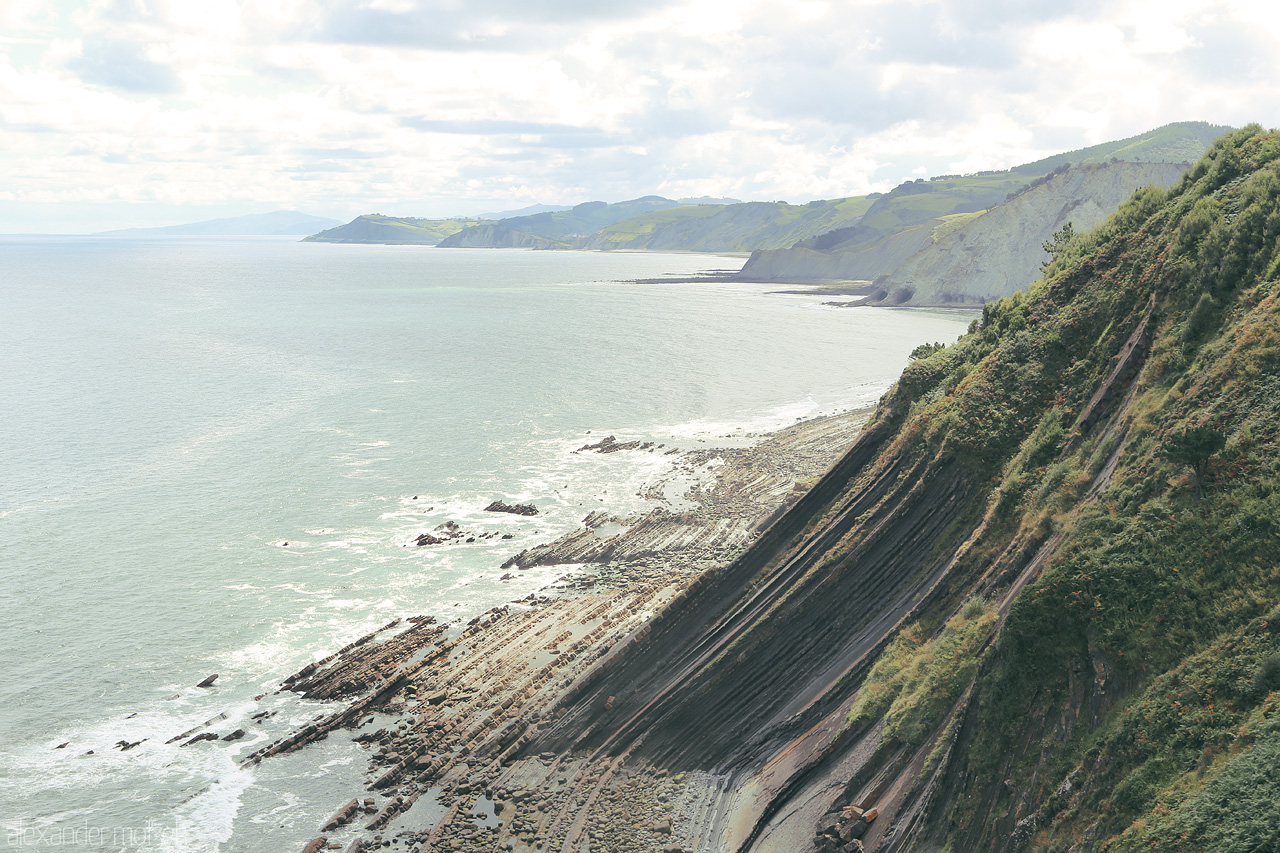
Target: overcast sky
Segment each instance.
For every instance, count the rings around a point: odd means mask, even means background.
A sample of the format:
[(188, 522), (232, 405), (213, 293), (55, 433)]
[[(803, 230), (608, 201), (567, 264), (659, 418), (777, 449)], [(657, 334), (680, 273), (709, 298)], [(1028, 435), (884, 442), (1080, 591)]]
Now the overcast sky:
[(532, 204), (706, 195), (799, 202), (886, 190), (906, 178), (1004, 167), (1183, 120), (1280, 125), (1280, 13), (1273, 0), (1213, 3), (1190, 0), (986, 0), (805, 2), (800, 0), (255, 0), (0, 0), (0, 232), (84, 231), (179, 222), (287, 208), (344, 219), (366, 212), (423, 216), (471, 214)]

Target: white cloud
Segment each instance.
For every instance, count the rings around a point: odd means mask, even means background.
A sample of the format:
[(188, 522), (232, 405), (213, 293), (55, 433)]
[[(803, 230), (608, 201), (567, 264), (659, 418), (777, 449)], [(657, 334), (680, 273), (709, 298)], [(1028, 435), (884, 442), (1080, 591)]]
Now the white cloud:
[(7, 204), (152, 204), (170, 218), (175, 206), (284, 205), (342, 217), (370, 210), (414, 215), (477, 211), (501, 202), (616, 200), (654, 192), (801, 201), (886, 189), (906, 177), (1002, 167), (1180, 120), (1277, 123), (1280, 95), (1271, 61), (1280, 46), (1280, 25), (1269, 3), (1186, 0), (965, 0), (794, 3), (781, 0), (666, 0), (644, 4), (576, 0), (467, 2), (447, 0), (100, 0), (85, 8), (29, 0), (0, 0), (0, 151)]

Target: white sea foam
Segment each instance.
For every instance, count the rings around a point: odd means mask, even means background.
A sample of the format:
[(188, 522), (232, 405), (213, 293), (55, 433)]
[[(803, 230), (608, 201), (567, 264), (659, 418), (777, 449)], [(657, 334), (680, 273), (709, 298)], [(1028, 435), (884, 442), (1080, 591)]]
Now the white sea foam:
[(241, 797), (253, 782), (253, 773), (228, 762), (226, 766), (220, 767), (216, 779), (208, 789), (177, 809), (175, 816), (175, 827), (171, 838), (157, 848), (160, 853), (193, 853), (206, 850), (216, 851), (232, 837), (235, 821), (241, 806)]

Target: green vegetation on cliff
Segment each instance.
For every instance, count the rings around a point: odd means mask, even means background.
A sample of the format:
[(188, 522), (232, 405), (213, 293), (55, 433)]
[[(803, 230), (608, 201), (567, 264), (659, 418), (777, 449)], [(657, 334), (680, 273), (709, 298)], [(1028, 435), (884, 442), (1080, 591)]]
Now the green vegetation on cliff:
[(1037, 277), (1041, 255), (1029, 251), (1072, 220), (1078, 230), (1089, 230), (1111, 214), (1136, 189), (1151, 183), (1165, 189), (1226, 129), (1198, 121), (1168, 125), (1135, 137), (1062, 154), (1004, 171), (962, 176), (945, 176), (905, 183), (881, 197), (858, 223), (819, 235), (789, 248), (754, 252), (739, 277), (749, 280), (876, 280), (879, 300), (887, 304), (978, 306), (1025, 288)]
[[(951, 849), (1124, 850), (1263, 850), (1280, 843), (1280, 799), (1274, 796), (1280, 735), (1280, 336), (1280, 134), (1252, 126), (1223, 138), (1171, 191), (1142, 190), (1103, 226), (1060, 249), (1033, 290), (987, 306), (969, 337), (908, 367), (892, 396), (906, 416), (898, 431), (898, 453), (955, 455), (982, 486), (985, 526), (955, 567), (957, 586), (1007, 597), (1007, 616), (973, 683), (974, 692), (950, 772), (953, 795), (933, 808), (931, 836)], [(1008, 560), (1012, 547), (1043, 556), (1028, 563)], [(871, 673), (892, 665), (899, 639)], [(943, 718), (936, 708), (924, 714), (937, 726)]]
[(504, 219), (490, 225), (461, 230), (440, 243), (441, 247), (473, 247), (537, 246), (543, 248), (573, 248), (579, 239), (615, 223), (643, 214), (681, 206), (679, 202), (657, 196), (646, 196), (638, 199), (611, 204), (600, 201), (586, 202), (567, 210), (548, 212)]

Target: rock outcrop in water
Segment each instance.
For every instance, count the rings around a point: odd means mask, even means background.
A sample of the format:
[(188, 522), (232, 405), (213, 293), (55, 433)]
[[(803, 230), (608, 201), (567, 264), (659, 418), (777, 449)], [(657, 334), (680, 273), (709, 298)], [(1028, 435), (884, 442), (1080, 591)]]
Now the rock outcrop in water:
[[(712, 788), (706, 788), (693, 805), (676, 799), (682, 782), (621, 767), (614, 773), (583, 757), (563, 759), (544, 752), (520, 758), (568, 686), (586, 673), (617, 638), (642, 635), (652, 615), (697, 578), (749, 543), (769, 514), (797, 499), (796, 480), (816, 477), (855, 437), (865, 415), (825, 418), (793, 426), (757, 444), (687, 453), (669, 479), (652, 485), (653, 500), (690, 502), (680, 511), (688, 524), (678, 537), (657, 541), (659, 527), (610, 531), (621, 552), (602, 560), (591, 574), (569, 574), (548, 592), (489, 612), (457, 632), (428, 619), (390, 624), (295, 674), (284, 685), (307, 698), (350, 703), (246, 758), (252, 764), (331, 736), (348, 736), (371, 749), (369, 788), (380, 799), (372, 818), (355, 826), (372, 844), (382, 843), (381, 832), (429, 791), (440, 790), (447, 810), (443, 820), (399, 837), (412, 846), (485, 850), (545, 837), (614, 839), (616, 849), (647, 849), (649, 841), (680, 847), (692, 820), (713, 805)], [(538, 553), (543, 565), (575, 558), (569, 536)], [(481, 798), (494, 803), (497, 823), (477, 827), (471, 812)], [(616, 522), (596, 513), (583, 529), (595, 532)], [(330, 841), (346, 830), (331, 821), (321, 829)], [(723, 540), (725, 530), (735, 531), (731, 543)], [(587, 799), (592, 814), (578, 814)]]
[(484, 509), (489, 512), (499, 512), (527, 516), (531, 516), (538, 515), (539, 511), (536, 506), (529, 504), (508, 504), (500, 500), (495, 500)]

